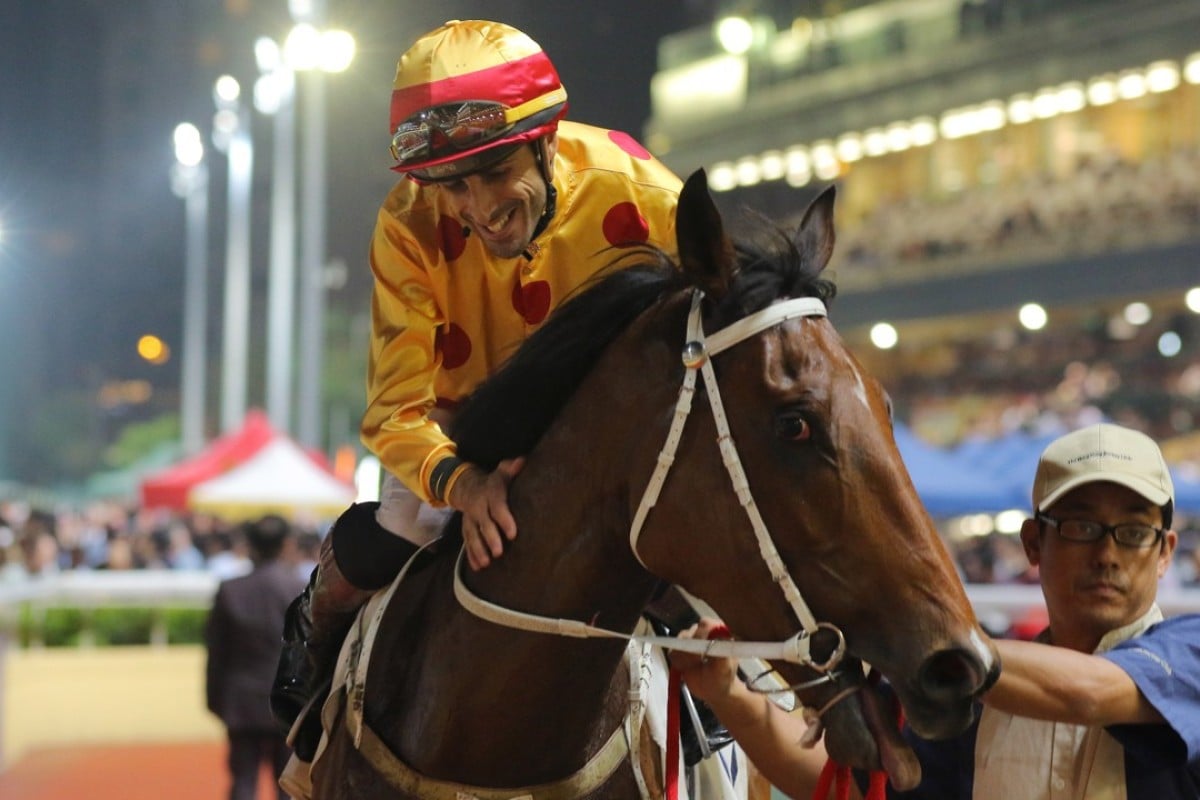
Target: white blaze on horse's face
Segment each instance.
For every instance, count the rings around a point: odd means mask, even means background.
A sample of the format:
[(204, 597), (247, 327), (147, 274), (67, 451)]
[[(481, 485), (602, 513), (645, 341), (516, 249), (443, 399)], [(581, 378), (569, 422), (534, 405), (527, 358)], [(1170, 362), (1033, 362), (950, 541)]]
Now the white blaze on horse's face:
[(970, 642), (975, 648), (984, 667), (990, 671), (993, 667), (995, 663), (994, 652), (988, 643), (984, 641), (983, 637), (978, 630), (972, 630), (970, 634)]
[(861, 402), (863, 406), (869, 408), (869, 402), (866, 387), (860, 371), (855, 364), (851, 361), (848, 366), (854, 376), (855, 380), (854, 396)]

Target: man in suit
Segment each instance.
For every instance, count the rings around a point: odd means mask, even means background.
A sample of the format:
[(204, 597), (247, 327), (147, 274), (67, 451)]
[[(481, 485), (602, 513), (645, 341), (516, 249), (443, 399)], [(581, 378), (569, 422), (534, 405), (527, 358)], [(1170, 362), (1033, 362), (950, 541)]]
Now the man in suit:
[[(284, 614), (291, 600), (304, 589), (305, 580), (279, 556), (291, 532), (288, 522), (273, 514), (246, 525), (245, 534), (253, 566), (250, 574), (226, 580), (220, 583), (206, 627), (205, 639), (208, 650), (206, 685), (208, 709), (221, 719), (227, 729), (229, 744), (229, 767), (232, 779), (230, 800), (254, 800), (260, 766), (267, 760), (277, 779), (289, 758), (289, 749), (270, 712), (269, 697), (282, 638)], [(279, 789), (280, 800), (288, 796)]]

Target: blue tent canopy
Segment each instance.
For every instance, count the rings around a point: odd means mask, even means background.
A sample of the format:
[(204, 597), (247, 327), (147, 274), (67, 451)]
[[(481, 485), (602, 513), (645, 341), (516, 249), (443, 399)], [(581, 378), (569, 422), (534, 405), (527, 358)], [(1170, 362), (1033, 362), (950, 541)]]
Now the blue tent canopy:
[[(997, 485), (1006, 487), (1010, 495), (1009, 508), (1030, 509), (1033, 480), (1041, 453), (1062, 433), (1035, 434), (1023, 432), (1014, 432), (992, 440), (973, 439), (965, 441), (950, 453), (957, 458), (971, 471), (989, 476)], [(1177, 469), (1169, 465), (1176, 492), (1176, 510), (1191, 515), (1200, 514), (1200, 481), (1182, 476)]]
[(1200, 515), (1200, 480), (1181, 476), (1177, 471), (1172, 469), (1172, 477), (1176, 494), (1175, 506), (1177, 511), (1191, 516)]
[(897, 445), (919, 495), (930, 514), (935, 517), (947, 517), (974, 513), (997, 512), (1017, 506), (1012, 488), (995, 478), (986, 470), (959, 457), (956, 453), (933, 446), (920, 439), (901, 423), (895, 423), (894, 432)]
[(988, 476), (1007, 493), (1009, 499), (1007, 507), (1030, 510), (1033, 480), (1041, 454), (1052, 441), (1060, 436), (1061, 432), (1036, 434), (1017, 431), (994, 439), (969, 439), (960, 444), (952, 453), (971, 469)]

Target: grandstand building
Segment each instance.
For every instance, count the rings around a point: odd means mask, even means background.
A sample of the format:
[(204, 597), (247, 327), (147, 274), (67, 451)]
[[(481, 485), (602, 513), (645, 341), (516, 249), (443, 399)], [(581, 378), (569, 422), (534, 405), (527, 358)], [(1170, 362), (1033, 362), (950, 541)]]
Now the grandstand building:
[[(646, 139), (652, 150), (681, 175), (703, 166), (722, 206), (748, 205), (778, 219), (797, 213), (820, 187), (837, 184), (839, 242), (832, 265), (840, 290), (833, 318), (898, 398), (900, 408), (927, 437), (946, 444), (989, 428), (1082, 422), (1091, 414), (1118, 418), (1166, 438), (1192, 432), (1200, 418), (1200, 104), (1200, 4), (1187, 0), (883, 0), (857, 3), (747, 2), (724, 4), (741, 13), (666, 38), (660, 44)], [(898, 341), (885, 353), (866, 344), (874, 324), (888, 322)]]

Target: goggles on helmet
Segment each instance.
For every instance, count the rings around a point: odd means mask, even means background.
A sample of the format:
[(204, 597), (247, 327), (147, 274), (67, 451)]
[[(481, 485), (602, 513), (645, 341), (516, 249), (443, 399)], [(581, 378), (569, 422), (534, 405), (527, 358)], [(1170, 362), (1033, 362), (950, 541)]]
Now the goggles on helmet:
[(510, 130), (515, 122), (508, 119), (508, 109), (498, 103), (487, 101), (469, 101), (461, 103), (422, 110), (401, 124), (393, 135), (391, 146), (392, 157), (402, 164), (417, 159), (438, 158), (484, 144)]
[(417, 168), (422, 164), (443, 160), (498, 140), (513, 131), (521, 121), (529, 119), (540, 112), (566, 100), (565, 92), (561, 88), (514, 107), (509, 107), (499, 102), (483, 100), (470, 100), (440, 105), (418, 111), (399, 125), (393, 135), (390, 149), (398, 168)]

